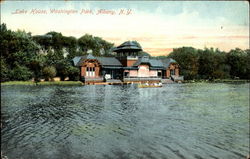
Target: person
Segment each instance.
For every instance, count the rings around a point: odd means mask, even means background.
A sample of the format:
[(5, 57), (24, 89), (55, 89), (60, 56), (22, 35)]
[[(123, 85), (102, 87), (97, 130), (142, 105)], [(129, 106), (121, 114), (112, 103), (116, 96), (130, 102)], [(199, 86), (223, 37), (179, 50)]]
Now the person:
[(106, 82), (107, 81), (106, 78), (106, 74), (104, 73), (103, 77), (103, 81)]

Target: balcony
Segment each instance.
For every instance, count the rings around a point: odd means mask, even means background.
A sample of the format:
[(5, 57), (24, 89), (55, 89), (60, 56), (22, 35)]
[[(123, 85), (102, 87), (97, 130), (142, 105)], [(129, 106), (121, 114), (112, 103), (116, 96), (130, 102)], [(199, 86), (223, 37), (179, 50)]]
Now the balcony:
[(148, 81), (161, 81), (161, 78), (159, 77), (124, 77), (123, 80), (123, 82), (133, 82)]

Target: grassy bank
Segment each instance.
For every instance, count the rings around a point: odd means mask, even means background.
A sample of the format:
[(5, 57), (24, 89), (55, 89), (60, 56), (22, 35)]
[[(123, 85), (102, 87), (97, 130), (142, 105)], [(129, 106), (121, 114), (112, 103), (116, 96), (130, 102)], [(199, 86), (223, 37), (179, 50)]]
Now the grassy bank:
[(31, 81), (11, 81), (7, 82), (2, 82), (1, 85), (82, 85), (82, 82), (78, 81), (50, 81), (38, 82), (38, 83)]
[(217, 79), (211, 82), (216, 82), (214, 83), (218, 82), (229, 83), (249, 83), (250, 81), (250, 80), (242, 79)]
[(212, 80), (186, 80), (182, 83), (250, 83), (250, 80), (242, 79), (216, 79)]

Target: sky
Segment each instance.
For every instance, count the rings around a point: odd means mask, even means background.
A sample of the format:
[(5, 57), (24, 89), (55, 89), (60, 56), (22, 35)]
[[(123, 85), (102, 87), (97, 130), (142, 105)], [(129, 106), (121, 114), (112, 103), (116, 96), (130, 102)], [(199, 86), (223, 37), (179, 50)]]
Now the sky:
[(249, 49), (249, 3), (246, 1), (73, 1), (69, 0), (61, 1), (10, 1), (6, 0), (1, 2), (1, 22), (6, 24), (7, 28), (15, 31), (19, 29), (33, 34), (31, 35), (42, 35), (52, 31), (60, 32), (66, 36), (75, 36), (77, 39), (85, 34), (89, 34), (100, 37), (118, 46), (125, 41), (131, 40), (135, 40), (139, 42), (144, 50), (153, 56), (166, 55), (175, 48), (189, 46), (202, 49), (211, 47), (218, 48), (223, 51), (228, 51), (235, 48)]

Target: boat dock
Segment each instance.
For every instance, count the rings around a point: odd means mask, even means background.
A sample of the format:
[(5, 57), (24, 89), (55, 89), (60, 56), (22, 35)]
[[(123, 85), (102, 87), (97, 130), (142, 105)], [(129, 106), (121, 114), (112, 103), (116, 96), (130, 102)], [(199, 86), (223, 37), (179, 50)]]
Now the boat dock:
[(162, 80), (153, 80), (149, 81), (151, 80), (147, 81), (146, 80), (142, 81), (124, 81), (113, 79), (109, 80), (105, 81), (107, 82), (99, 81), (100, 82), (94, 81), (86, 81), (82, 84), (85, 85), (121, 85), (136, 84), (141, 84), (148, 83), (150, 84), (155, 83), (170, 84), (175, 83), (175, 82), (169, 79), (167, 81), (166, 79)]

